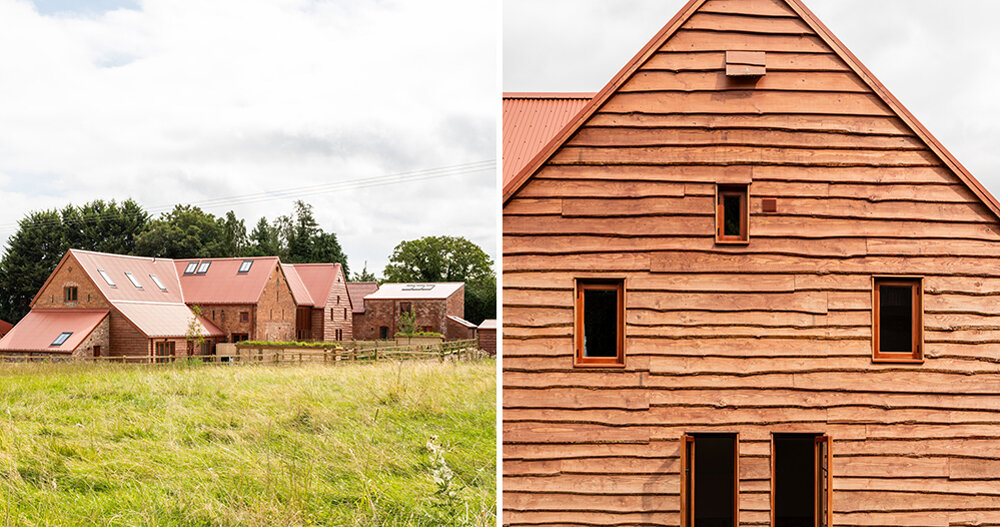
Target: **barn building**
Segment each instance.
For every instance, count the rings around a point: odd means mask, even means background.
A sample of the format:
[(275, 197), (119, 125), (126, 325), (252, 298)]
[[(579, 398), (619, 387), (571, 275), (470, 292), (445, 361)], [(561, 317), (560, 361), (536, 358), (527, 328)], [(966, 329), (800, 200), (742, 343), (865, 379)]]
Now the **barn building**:
[(448, 340), (461, 339), (470, 339), (474, 337), (475, 326), (464, 319), (464, 282), (441, 282), (439, 283), (384, 283), (374, 292), (364, 296), (364, 311), (355, 327), (359, 331), (355, 338), (361, 340), (392, 339), (399, 330), (399, 315), (410, 310), (416, 315), (416, 327), (421, 331), (441, 333)]
[(361, 338), (360, 335), (364, 334), (363, 329), (365, 309), (364, 297), (377, 291), (379, 286), (377, 282), (349, 282), (347, 286), (353, 313), (352, 319), (353, 333), (357, 338)]
[(830, 526), (835, 525), (1000, 525), (1000, 271), (1000, 205), (799, 0), (691, 0), (598, 94), (512, 94), (504, 100), (503, 281), (503, 523), (507, 525)]

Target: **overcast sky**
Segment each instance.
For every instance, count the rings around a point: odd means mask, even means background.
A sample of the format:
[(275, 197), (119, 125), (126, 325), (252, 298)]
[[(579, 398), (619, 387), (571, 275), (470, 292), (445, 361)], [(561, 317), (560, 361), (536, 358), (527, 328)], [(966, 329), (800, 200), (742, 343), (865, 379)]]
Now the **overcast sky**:
[[(379, 275), (393, 247), (401, 240), (440, 234), (465, 236), (496, 256), (496, 171), (490, 169), (413, 182), (320, 193), (311, 188), (274, 196), (282, 190), (496, 160), (498, 4), (488, 0), (0, 0), (0, 214), (0, 239), (5, 242), (28, 211), (99, 199), (134, 199), (157, 215), (177, 203), (208, 203), (204, 209), (219, 216), (233, 208), (251, 230), (259, 218), (291, 213), (295, 198), (310, 202), (323, 229), (337, 233), (354, 272), (367, 265)], [(227, 198), (267, 192), (274, 198), (235, 205)]]
[[(1000, 34), (995, 23), (1000, 15), (1000, 1), (990, 0), (805, 0), (806, 4), (874, 74), (995, 196), (1000, 195), (1000, 97), (996, 96), (1000, 67)], [(503, 87), (505, 91), (599, 91), (687, 2), (680, 0), (504, 0)]]

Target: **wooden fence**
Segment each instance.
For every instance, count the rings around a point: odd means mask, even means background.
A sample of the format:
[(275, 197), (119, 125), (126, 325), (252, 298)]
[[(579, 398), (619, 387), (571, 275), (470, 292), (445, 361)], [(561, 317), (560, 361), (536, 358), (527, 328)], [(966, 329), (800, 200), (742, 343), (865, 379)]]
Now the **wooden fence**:
[(171, 356), (152, 356), (77, 357), (36, 354), (12, 354), (0, 355), (0, 362), (102, 362), (152, 364), (166, 364), (185, 360), (210, 364), (255, 363), (326, 363), (334, 365), (345, 362), (403, 361), (409, 360), (458, 361), (480, 360), (489, 356), (479, 348), (475, 340), (448, 341), (433, 346), (399, 345), (388, 344), (363, 346), (352, 349), (336, 346), (328, 348), (304, 347), (271, 347), (234, 344), (219, 344), (215, 355)]

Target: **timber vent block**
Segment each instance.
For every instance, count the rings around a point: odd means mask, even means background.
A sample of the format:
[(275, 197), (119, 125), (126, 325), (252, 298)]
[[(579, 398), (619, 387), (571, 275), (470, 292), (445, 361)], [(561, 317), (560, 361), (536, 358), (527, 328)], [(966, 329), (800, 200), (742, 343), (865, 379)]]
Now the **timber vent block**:
[(726, 51), (726, 73), (728, 77), (747, 78), (755, 78), (764, 76), (766, 73), (766, 61), (765, 52), (761, 51), (757, 52), (751, 51)]
[(762, 198), (762, 212), (767, 213), (773, 213), (777, 212), (777, 198)]

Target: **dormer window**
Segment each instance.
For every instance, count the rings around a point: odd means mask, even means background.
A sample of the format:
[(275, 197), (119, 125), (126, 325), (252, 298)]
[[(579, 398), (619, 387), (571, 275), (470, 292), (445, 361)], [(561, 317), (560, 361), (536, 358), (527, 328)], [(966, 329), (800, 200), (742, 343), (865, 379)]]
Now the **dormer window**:
[(208, 269), (209, 269), (211, 262), (209, 261), (203, 261), (198, 265), (197, 269), (196, 274), (206, 274)]
[(74, 333), (70, 332), (62, 332), (53, 342), (50, 346), (60, 346), (65, 343), (68, 338)]
[(108, 285), (112, 287), (116, 287), (116, 285), (107, 272), (103, 269), (98, 269), (98, 272), (103, 279), (105, 280)]
[(189, 275), (194, 274), (199, 262), (195, 261), (196, 262), (191, 262), (187, 265), (183, 274), (185, 275)]
[(151, 279), (160, 290), (165, 292), (167, 289), (155, 274), (148, 274)]
[(143, 287), (136, 278), (131, 272), (126, 271), (124, 274), (134, 286), (138, 289), (143, 289)]
[(249, 272), (253, 263), (253, 260), (244, 260), (241, 264), (238, 270), (238, 274), (244, 274)]

